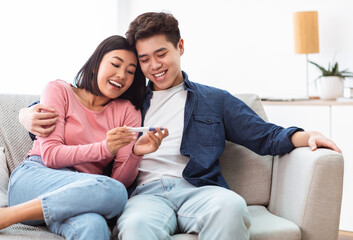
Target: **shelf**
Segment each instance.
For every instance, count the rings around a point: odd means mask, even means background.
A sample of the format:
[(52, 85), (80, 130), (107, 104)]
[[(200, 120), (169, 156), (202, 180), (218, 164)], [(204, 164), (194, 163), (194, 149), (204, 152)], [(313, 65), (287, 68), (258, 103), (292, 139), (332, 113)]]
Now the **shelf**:
[(352, 105), (353, 107), (353, 99), (349, 99), (329, 100), (269, 100), (265, 99), (267, 100), (262, 100), (262, 103), (265, 105), (302, 105), (321, 106), (325, 106), (344, 105)]

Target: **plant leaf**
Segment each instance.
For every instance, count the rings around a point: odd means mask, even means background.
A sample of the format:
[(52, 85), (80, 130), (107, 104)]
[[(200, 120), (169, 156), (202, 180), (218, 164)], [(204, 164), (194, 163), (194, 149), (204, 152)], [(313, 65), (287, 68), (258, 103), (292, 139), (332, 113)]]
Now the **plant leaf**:
[[(346, 77), (353, 77), (353, 72), (349, 72), (348, 69), (342, 70), (344, 71), (339, 71), (339, 67), (338, 62), (333, 62), (333, 65), (330, 64), (332, 63), (328, 63), (328, 68), (326, 69), (320, 65), (314, 62), (310, 61), (307, 61), (317, 67), (321, 72), (322, 73), (321, 76), (317, 77), (319, 78), (323, 76), (336, 76), (345, 78)], [(317, 80), (316, 78), (315, 82)]]
[(314, 62), (310, 61), (308, 62), (314, 65), (318, 68), (319, 68), (320, 71), (324, 73), (325, 72), (327, 72), (324, 67), (321, 66)]

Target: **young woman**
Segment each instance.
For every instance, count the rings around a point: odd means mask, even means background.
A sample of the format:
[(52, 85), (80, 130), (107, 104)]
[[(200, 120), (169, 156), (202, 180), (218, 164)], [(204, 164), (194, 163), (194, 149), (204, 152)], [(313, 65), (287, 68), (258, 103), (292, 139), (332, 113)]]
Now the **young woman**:
[[(150, 153), (157, 150), (163, 138), (168, 136), (168, 129), (159, 129), (155, 132), (148, 132), (137, 139), (137, 133), (128, 131), (130, 127), (137, 127), (141, 125), (141, 115), (140, 111), (145, 89), (145, 79), (141, 71), (137, 60), (136, 53), (124, 38), (120, 36), (112, 36), (102, 42), (78, 73), (75, 82), (75, 87), (61, 80), (51, 81), (46, 87), (41, 97), (41, 103), (54, 109), (58, 115), (55, 130), (47, 137), (37, 137), (27, 159), (15, 169), (10, 178), (8, 197), (9, 207), (0, 209), (0, 229), (21, 222), (32, 225), (37, 225), (45, 223), (49, 230), (68, 239), (110, 239), (110, 233), (106, 220), (114, 217), (121, 213), (127, 200), (126, 188), (133, 182), (138, 172), (138, 167), (143, 154)], [(112, 162), (111, 178), (103, 175), (104, 170)]]

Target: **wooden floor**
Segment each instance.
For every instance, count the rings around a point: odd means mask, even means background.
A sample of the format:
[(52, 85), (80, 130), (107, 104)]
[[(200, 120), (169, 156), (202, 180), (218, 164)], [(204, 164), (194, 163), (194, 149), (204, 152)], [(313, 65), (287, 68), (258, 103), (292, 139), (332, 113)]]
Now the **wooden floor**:
[(353, 240), (353, 232), (340, 231), (339, 233), (339, 237), (338, 240)]

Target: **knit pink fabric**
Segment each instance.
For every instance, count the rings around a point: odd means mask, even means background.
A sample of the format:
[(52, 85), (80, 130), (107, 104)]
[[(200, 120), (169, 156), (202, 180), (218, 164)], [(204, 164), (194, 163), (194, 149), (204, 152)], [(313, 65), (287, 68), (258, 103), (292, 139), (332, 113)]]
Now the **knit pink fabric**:
[(127, 100), (115, 100), (108, 103), (102, 110), (98, 112), (90, 110), (80, 103), (70, 84), (61, 80), (56, 80), (48, 83), (41, 96), (41, 104), (50, 106), (56, 110), (59, 115), (55, 130), (47, 137), (37, 137), (31, 150), (28, 155), (41, 155), (45, 165), (52, 168), (56, 168), (73, 167), (80, 172), (96, 174), (102, 174), (105, 167), (114, 159), (112, 177), (127, 186), (131, 185), (138, 173), (138, 167), (142, 157), (135, 156), (131, 151), (135, 141), (119, 150), (115, 156), (108, 151), (106, 144), (106, 132), (116, 127), (123, 126), (137, 127), (141, 126), (141, 113)]

